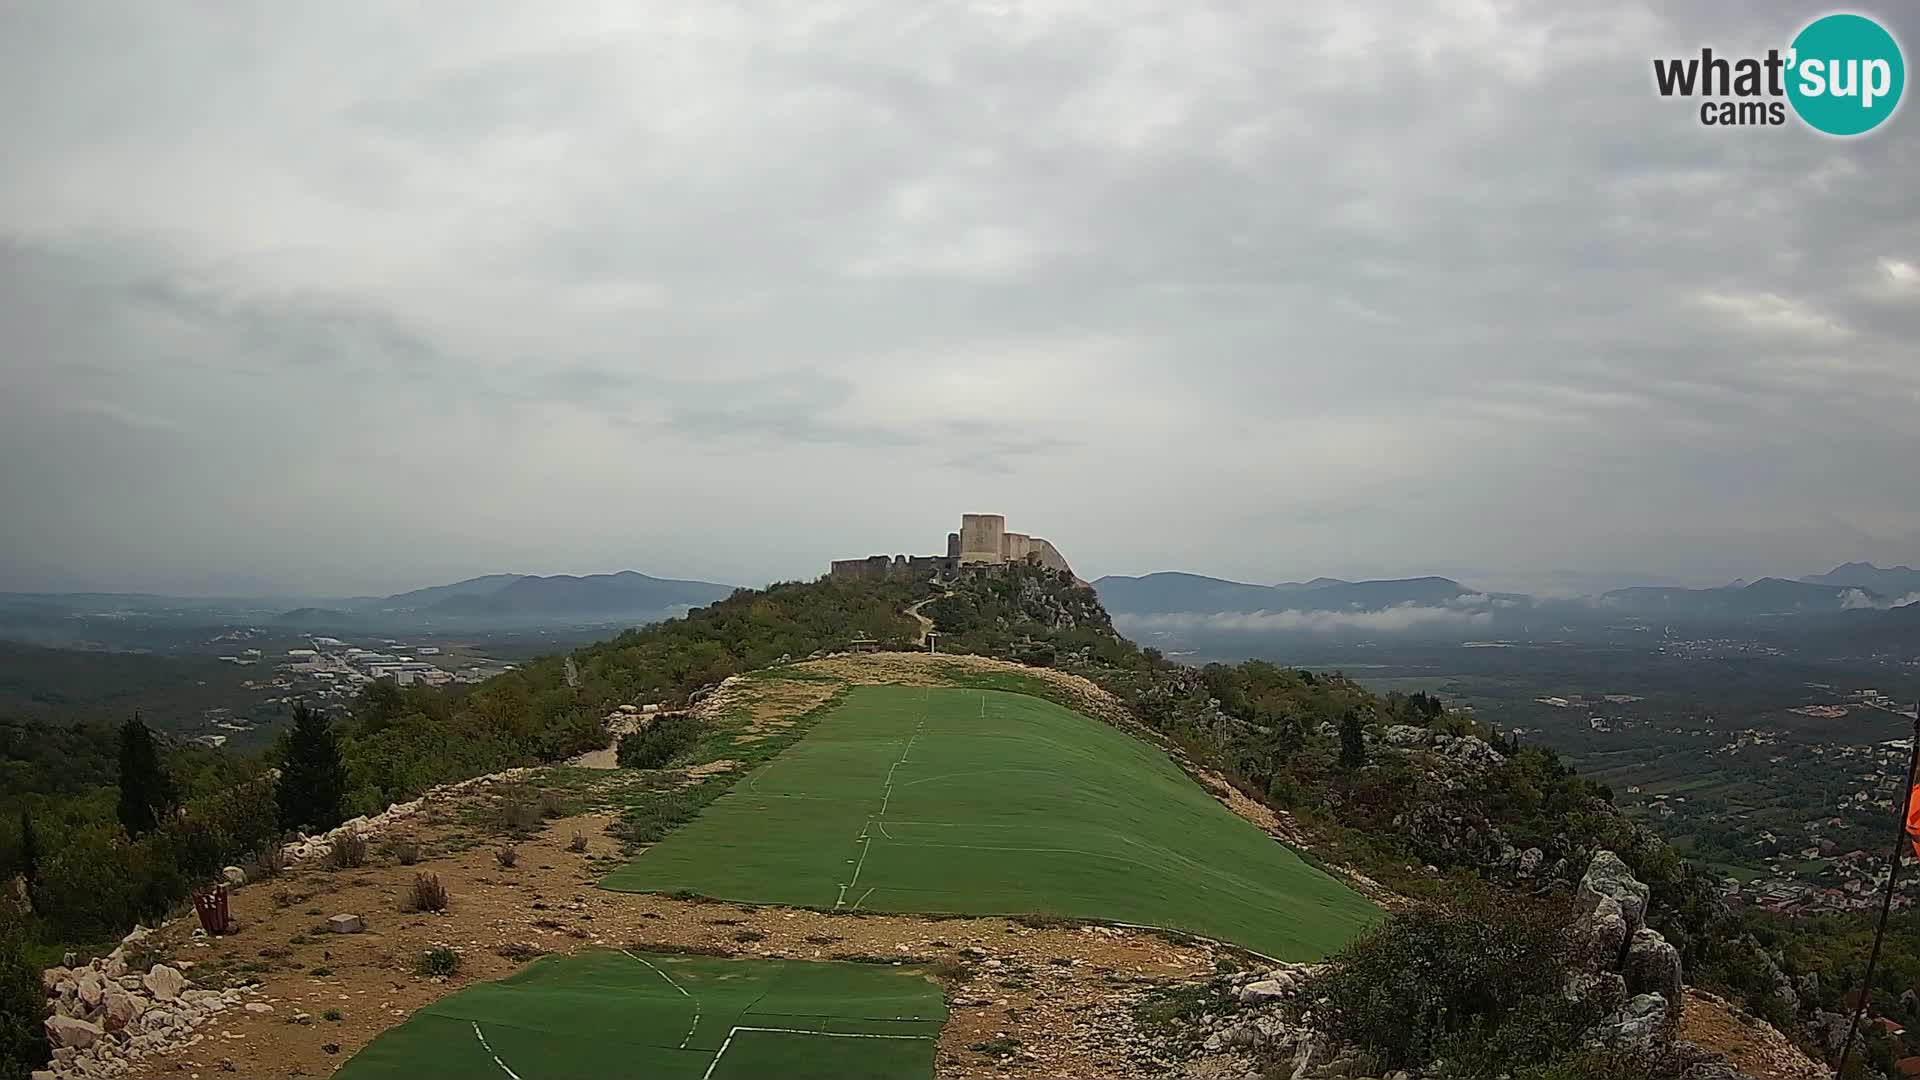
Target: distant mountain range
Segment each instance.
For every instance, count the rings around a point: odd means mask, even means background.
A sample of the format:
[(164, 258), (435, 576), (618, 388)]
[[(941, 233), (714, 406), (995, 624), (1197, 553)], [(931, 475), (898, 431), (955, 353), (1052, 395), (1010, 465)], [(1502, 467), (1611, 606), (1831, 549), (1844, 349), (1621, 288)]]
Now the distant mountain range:
[[(446, 586), (427, 603), (414, 609), (420, 613), (463, 617), (606, 616), (707, 605), (731, 594), (734, 587), (707, 582), (656, 578), (633, 570), (610, 574), (581, 576), (519, 577), (492, 575)], [(437, 591), (430, 589), (402, 596), (416, 596)]]
[(1842, 565), (1824, 574), (1801, 578), (1806, 583), (1856, 587), (1895, 597), (1920, 592), (1920, 571), (1904, 565), (1882, 569), (1870, 563), (1851, 562)]
[(1226, 654), (1250, 636), (1475, 641), (1579, 637), (1687, 627), (1761, 631), (1770, 626), (1797, 633), (1842, 634), (1869, 638), (1891, 632), (1906, 634), (1920, 619), (1920, 575), (1906, 567), (1883, 569), (1858, 562), (1800, 581), (1771, 577), (1710, 588), (1638, 585), (1570, 599), (1480, 591), (1445, 576), (1357, 581), (1330, 578), (1262, 585), (1175, 572), (1103, 577), (1093, 583), (1104, 605), (1126, 631), (1171, 647), (1211, 647)]
[(446, 620), (529, 624), (574, 622), (631, 617), (658, 618), (723, 599), (734, 587), (710, 582), (657, 578), (631, 570), (611, 574), (536, 576), (498, 573), (378, 598), (359, 598), (296, 608), (277, 617), (277, 624), (313, 629), (389, 622), (416, 623)]

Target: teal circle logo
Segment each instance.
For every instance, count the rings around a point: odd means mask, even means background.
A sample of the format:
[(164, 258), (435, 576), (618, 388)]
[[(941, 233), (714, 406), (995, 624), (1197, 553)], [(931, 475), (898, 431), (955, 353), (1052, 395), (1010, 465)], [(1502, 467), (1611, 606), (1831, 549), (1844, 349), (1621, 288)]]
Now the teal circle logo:
[(1787, 95), (1796, 113), (1810, 126), (1828, 135), (1851, 136), (1871, 131), (1894, 113), (1904, 89), (1904, 60), (1898, 44), (1889, 32), (1872, 19), (1855, 14), (1844, 13), (1825, 16), (1807, 25), (1792, 41)]

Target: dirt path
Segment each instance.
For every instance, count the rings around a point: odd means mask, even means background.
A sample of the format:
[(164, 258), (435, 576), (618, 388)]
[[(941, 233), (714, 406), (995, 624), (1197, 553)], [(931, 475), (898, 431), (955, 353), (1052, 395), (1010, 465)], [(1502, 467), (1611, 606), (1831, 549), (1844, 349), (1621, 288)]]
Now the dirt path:
[(918, 647), (924, 647), (929, 633), (933, 630), (935, 624), (933, 619), (922, 614), (921, 609), (926, 605), (938, 599), (953, 595), (949, 592), (940, 597), (929, 597), (918, 602), (905, 609), (905, 613), (916, 620), (920, 624), (914, 643)]
[(637, 732), (645, 726), (646, 720), (644, 716), (616, 711), (605, 719), (609, 742), (605, 747), (580, 754), (564, 763), (574, 767), (601, 770), (611, 770), (617, 766), (617, 752), (619, 743), (623, 736)]
[(1708, 1050), (1723, 1054), (1743, 1073), (1761, 1080), (1819, 1080), (1829, 1075), (1829, 1070), (1811, 1059), (1776, 1029), (1739, 1011), (1722, 998), (1688, 987), (1680, 1024), (1680, 1036)]

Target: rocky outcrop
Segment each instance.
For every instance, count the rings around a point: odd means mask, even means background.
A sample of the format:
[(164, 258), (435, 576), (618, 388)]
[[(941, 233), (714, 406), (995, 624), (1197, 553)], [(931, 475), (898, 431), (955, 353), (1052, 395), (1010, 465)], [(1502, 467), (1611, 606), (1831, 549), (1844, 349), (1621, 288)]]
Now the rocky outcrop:
[(1575, 902), (1591, 911), (1602, 899), (1610, 899), (1616, 904), (1627, 925), (1629, 935), (1644, 927), (1650, 892), (1649, 887), (1634, 877), (1631, 871), (1614, 852), (1603, 850), (1594, 853), (1587, 870), (1576, 887)]
[(1657, 994), (1670, 1003), (1680, 1003), (1683, 983), (1681, 959), (1677, 949), (1653, 929), (1643, 928), (1632, 934), (1620, 970), (1629, 994)]
[(1684, 1001), (1681, 959), (1677, 949), (1657, 931), (1644, 925), (1651, 892), (1614, 852), (1602, 850), (1595, 852), (1575, 891), (1575, 902), (1583, 911), (1583, 924), (1576, 929), (1591, 942), (1590, 962), (1595, 973), (1618, 977), (1628, 999), (1604, 1025), (1594, 1041), (1642, 1049), (1659, 1033), (1677, 1023)]
[(81, 967), (70, 953), (69, 964), (44, 970), (41, 978), (48, 997), (44, 1026), (53, 1054), (49, 1069), (34, 1073), (36, 1080), (109, 1077), (126, 1074), (145, 1058), (201, 1042), (206, 1035), (201, 1029), (224, 1011), (256, 1005), (257, 989), (249, 986), (217, 990), (193, 988), (181, 967), (151, 961), (146, 940), (151, 932), (138, 926), (112, 952)]
[(1661, 995), (1648, 993), (1633, 996), (1594, 1031), (1589, 1040), (1595, 1046), (1643, 1052), (1653, 1046), (1665, 1032), (1675, 1011)]

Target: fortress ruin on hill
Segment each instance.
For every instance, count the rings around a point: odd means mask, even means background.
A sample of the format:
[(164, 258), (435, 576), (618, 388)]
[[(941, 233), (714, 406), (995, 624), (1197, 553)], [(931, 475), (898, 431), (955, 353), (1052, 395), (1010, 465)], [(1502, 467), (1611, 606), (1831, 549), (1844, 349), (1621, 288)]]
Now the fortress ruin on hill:
[(879, 580), (915, 578), (970, 569), (988, 569), (1024, 562), (1071, 574), (1071, 568), (1059, 550), (1046, 539), (1007, 531), (1003, 514), (963, 514), (959, 531), (947, 534), (946, 555), (875, 555), (858, 559), (835, 560), (830, 564), (829, 577), (841, 580)]

